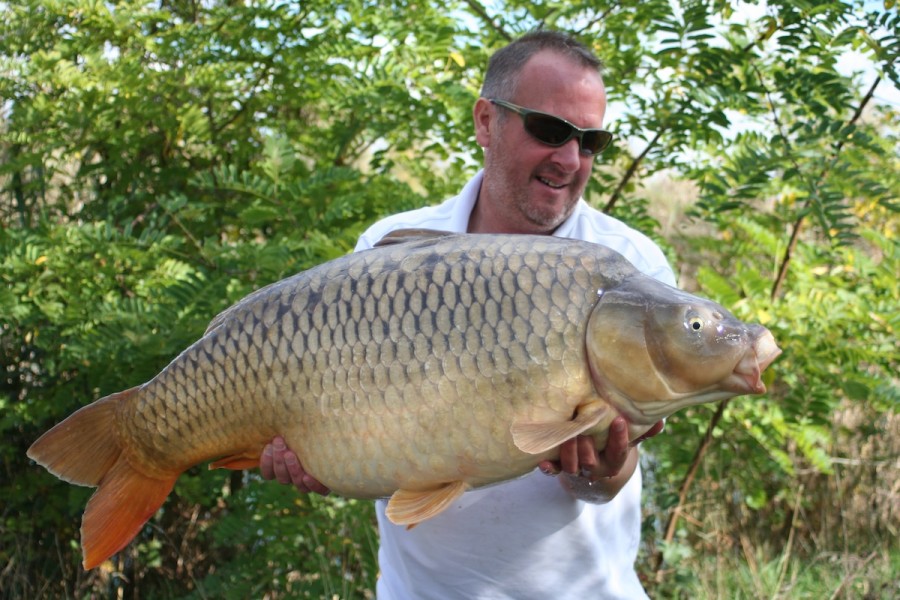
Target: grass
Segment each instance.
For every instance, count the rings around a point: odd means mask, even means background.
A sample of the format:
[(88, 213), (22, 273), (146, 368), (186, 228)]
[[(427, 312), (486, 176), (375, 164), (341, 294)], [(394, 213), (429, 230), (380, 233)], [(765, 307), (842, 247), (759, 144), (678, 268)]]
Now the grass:
[(900, 570), (900, 547), (884, 547), (873, 550), (866, 555), (843, 554), (823, 552), (809, 558), (792, 556), (769, 547), (752, 547), (745, 538), (740, 547), (731, 552), (714, 555), (695, 555), (685, 548), (678, 562), (662, 572), (658, 582), (652, 575), (646, 586), (649, 595), (655, 599), (728, 600), (803, 600), (837, 600), (841, 599), (880, 600), (900, 598), (900, 582), (896, 575)]

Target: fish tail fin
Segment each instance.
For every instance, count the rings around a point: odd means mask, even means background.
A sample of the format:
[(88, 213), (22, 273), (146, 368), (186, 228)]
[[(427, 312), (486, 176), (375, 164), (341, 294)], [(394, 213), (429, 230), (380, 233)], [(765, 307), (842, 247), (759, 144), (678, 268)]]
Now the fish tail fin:
[(27, 451), (28, 457), (37, 462), (58, 478), (73, 484), (96, 487), (120, 457), (122, 450), (116, 431), (116, 412), (118, 403), (126, 399), (137, 390), (133, 388), (103, 398), (83, 407), (42, 435)]
[(116, 413), (121, 403), (127, 402), (139, 389), (133, 388), (103, 398), (80, 409), (41, 436), (28, 450), (27, 455), (63, 481), (85, 486), (99, 486), (87, 505), (82, 522), (83, 565), (85, 569), (93, 568), (127, 545), (149, 518), (156, 512), (171, 490), (178, 475), (150, 477), (134, 467), (125, 455), (117, 432)]
[(161, 506), (171, 491), (179, 474), (163, 479), (148, 476), (134, 468), (123, 455), (109, 471), (88, 503), (82, 521), (81, 533), (84, 569), (91, 569), (122, 549), (134, 538), (149, 519)]

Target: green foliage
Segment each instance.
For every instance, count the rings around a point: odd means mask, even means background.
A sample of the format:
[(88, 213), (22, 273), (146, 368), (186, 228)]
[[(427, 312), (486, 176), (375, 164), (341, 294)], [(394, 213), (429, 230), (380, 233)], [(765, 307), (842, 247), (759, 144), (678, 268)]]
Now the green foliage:
[[(134, 543), (96, 571), (80, 571), (77, 525), (89, 491), (64, 484), (30, 464), (23, 453), (39, 434), (79, 405), (148, 380), (204, 330), (212, 316), (257, 287), (350, 251), (363, 228), (381, 216), (454, 195), (479, 162), (469, 115), (489, 55), (513, 36), (539, 26), (569, 30), (603, 57), (615, 144), (597, 163), (586, 199), (662, 241), (688, 286), (721, 301), (742, 318), (770, 326), (785, 353), (767, 373), (768, 395), (730, 402), (712, 433), (712, 443), (683, 502), (676, 495), (715, 409), (697, 406), (671, 418), (666, 433), (648, 442), (645, 568), (653, 597), (773, 596), (822, 572), (825, 590), (861, 591), (849, 565), (839, 581), (827, 573), (833, 551), (845, 562), (892, 544), (896, 564), (897, 511), (883, 482), (896, 480), (898, 384), (898, 222), (900, 122), (896, 108), (877, 99), (888, 82), (897, 88), (900, 16), (890, 3), (843, 3), (626, 0), (615, 2), (327, 2), (276, 3), (29, 0), (4, 4), (0, 30), (0, 245), (0, 425), (4, 507), (0, 520), (0, 589), (5, 597), (145, 596), (150, 597), (369, 597), (377, 571), (371, 503), (305, 497), (254, 477), (192, 469)], [(699, 191), (688, 236), (663, 238), (658, 222), (672, 220), (650, 201), (645, 181), (665, 173), (691, 181)], [(662, 539), (662, 521), (677, 505), (685, 515), (671, 540)], [(752, 549), (790, 546), (794, 554), (772, 565)], [(866, 76), (840, 67), (848, 51), (867, 64)], [(735, 575), (698, 576), (713, 558)], [(797, 554), (816, 565), (808, 571), (797, 566)], [(660, 556), (659, 579), (648, 568)]]
[(184, 598), (247, 598), (273, 594), (298, 598), (373, 597), (371, 591), (377, 571), (377, 531), (374, 525), (374, 505), (370, 502), (343, 499), (338, 497), (299, 496), (292, 488), (274, 485), (262, 485), (257, 481), (243, 488), (208, 532), (211, 550), (231, 558), (197, 583), (197, 590)]

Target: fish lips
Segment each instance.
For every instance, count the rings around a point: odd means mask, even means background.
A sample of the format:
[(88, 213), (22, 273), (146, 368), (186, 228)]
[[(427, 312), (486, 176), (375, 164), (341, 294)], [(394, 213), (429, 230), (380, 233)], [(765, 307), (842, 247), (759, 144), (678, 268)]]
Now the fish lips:
[(761, 325), (751, 325), (747, 327), (747, 336), (754, 341), (752, 346), (741, 358), (735, 366), (731, 377), (723, 382), (723, 387), (737, 393), (764, 394), (767, 389), (761, 378), (762, 373), (782, 352), (776, 343), (774, 337), (770, 331)]

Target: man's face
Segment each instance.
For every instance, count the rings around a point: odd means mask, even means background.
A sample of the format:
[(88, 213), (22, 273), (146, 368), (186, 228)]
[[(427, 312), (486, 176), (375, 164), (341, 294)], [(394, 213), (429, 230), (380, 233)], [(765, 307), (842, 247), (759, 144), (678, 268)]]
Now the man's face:
[[(480, 98), (475, 108), (476, 137), (484, 149), (484, 180), (475, 211), (470, 222), (470, 231), (524, 233), (550, 233), (568, 217), (584, 190), (593, 166), (593, 157), (580, 152), (576, 138), (559, 147), (552, 147), (542, 143), (525, 131), (521, 116)], [(594, 70), (584, 68), (552, 51), (544, 51), (533, 56), (523, 67), (515, 97), (504, 99), (523, 107), (560, 117), (582, 128), (601, 128), (606, 105), (605, 90), (600, 75)]]

